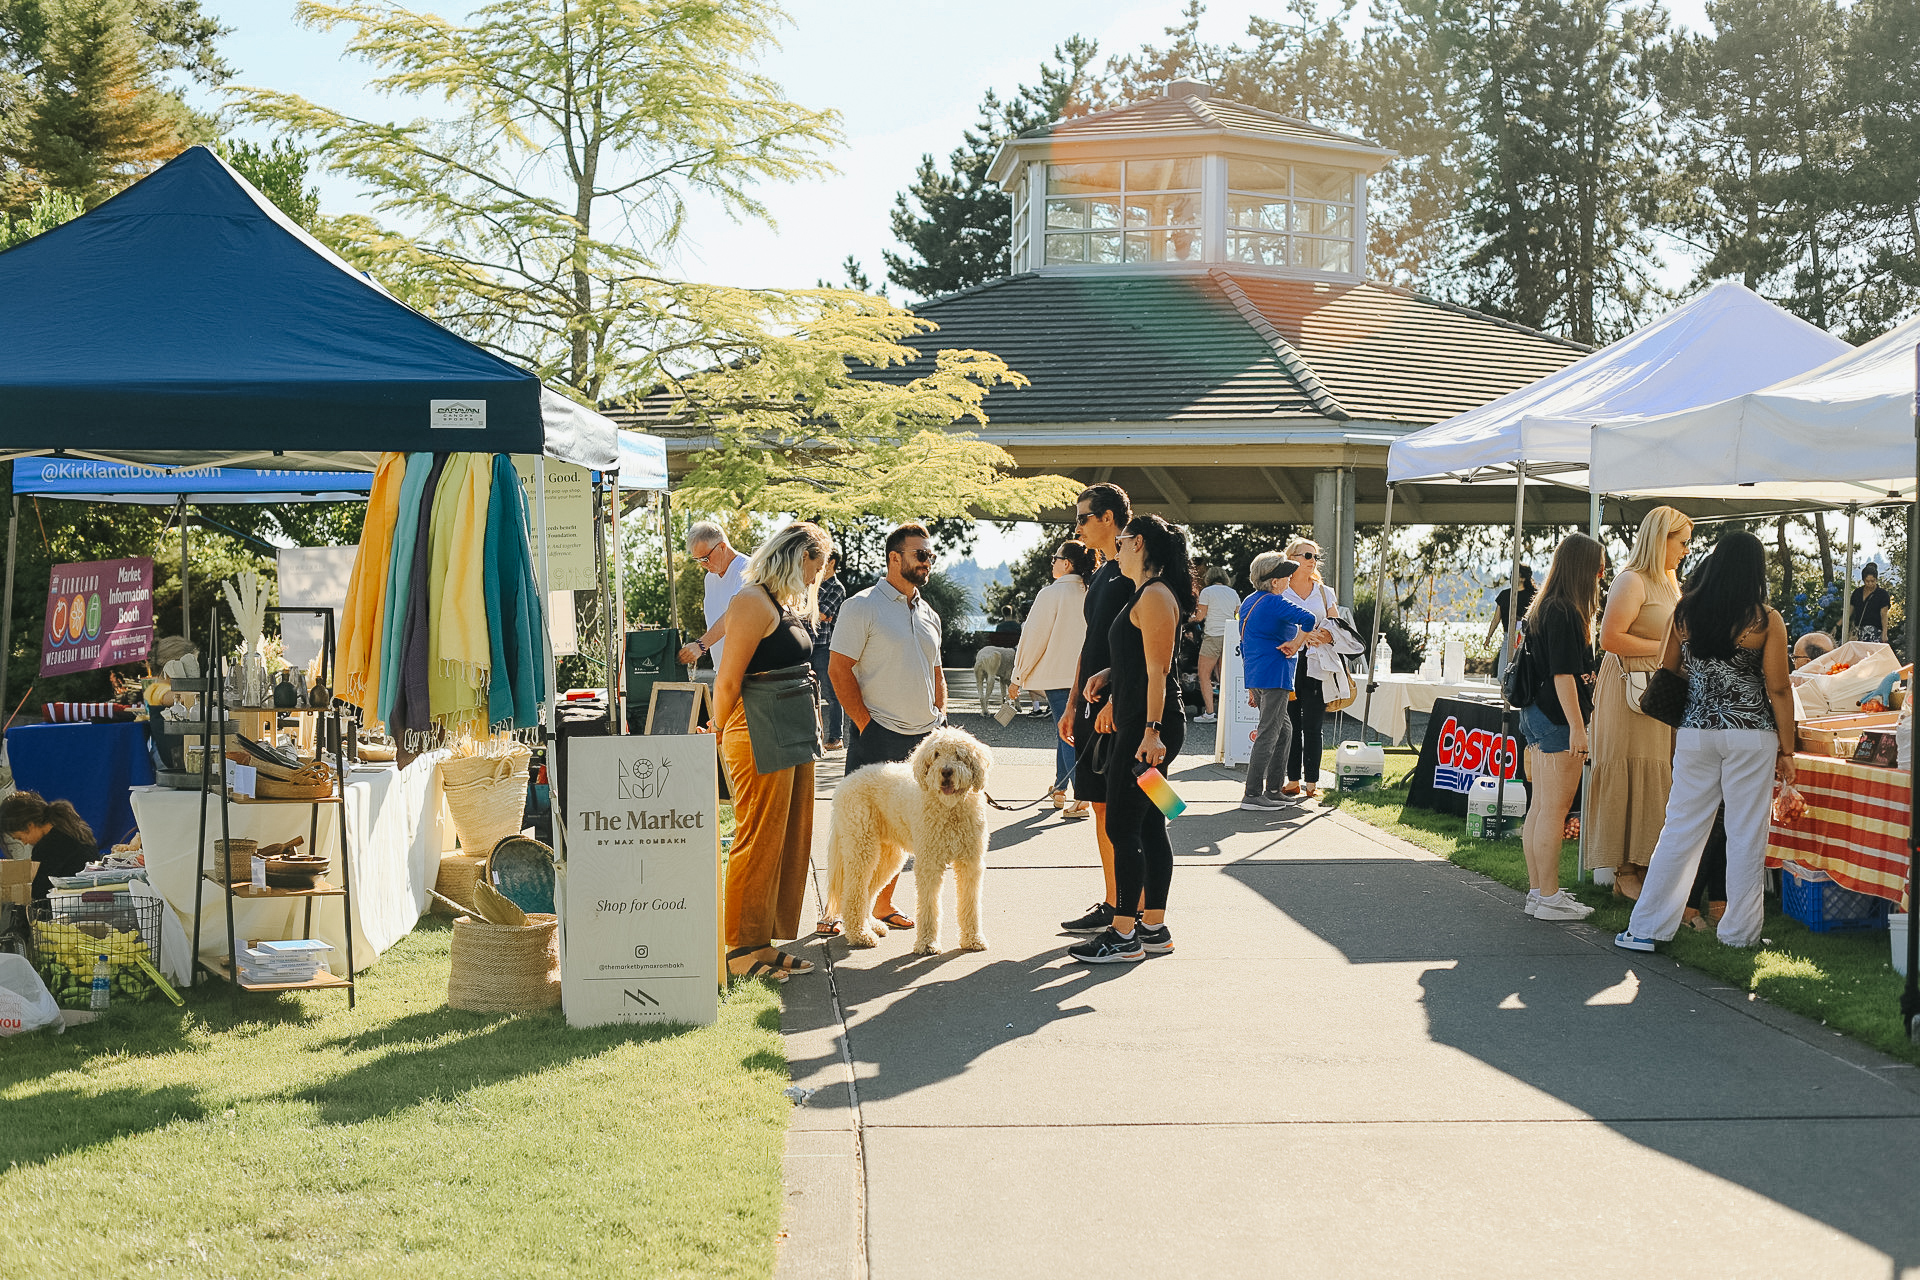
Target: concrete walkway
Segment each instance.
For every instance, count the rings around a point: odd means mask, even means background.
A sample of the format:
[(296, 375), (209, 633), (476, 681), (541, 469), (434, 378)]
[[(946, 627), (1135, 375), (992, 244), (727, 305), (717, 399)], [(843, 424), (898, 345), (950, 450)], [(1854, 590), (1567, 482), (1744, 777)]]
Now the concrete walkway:
[[(1174, 825), (1173, 954), (1126, 966), (1069, 964), (1056, 922), (1079, 914), (1102, 890), (1089, 823), (1064, 824), (1049, 807), (996, 816), (986, 900), (989, 952), (913, 957), (910, 933), (851, 954), (840, 939), (803, 948), (832, 969), (787, 984), (785, 1025), (794, 1084), (816, 1091), (792, 1113), (781, 1280), (1048, 1277), (1121, 1270), (1148, 1277), (1665, 1275), (1819, 1277), (1920, 1275), (1920, 1073), (1659, 957), (1629, 958), (1593, 929), (1527, 919), (1518, 894), (1317, 805), (1296, 817), (1237, 812), (1237, 777), (1212, 765), (1205, 737), (1171, 775), (1191, 808)], [(1041, 747), (996, 747), (995, 795), (1021, 801), (1044, 791), (1052, 760)], [(817, 815), (816, 882), (823, 882), (826, 806)]]

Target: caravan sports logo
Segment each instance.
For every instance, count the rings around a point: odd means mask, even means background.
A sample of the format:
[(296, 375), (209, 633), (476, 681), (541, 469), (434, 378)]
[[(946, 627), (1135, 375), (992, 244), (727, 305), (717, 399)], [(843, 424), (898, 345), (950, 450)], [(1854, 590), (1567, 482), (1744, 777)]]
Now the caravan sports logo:
[(617, 796), (624, 800), (642, 800), (657, 799), (664, 796), (669, 772), (668, 764), (664, 761), (656, 762), (647, 757), (638, 756), (629, 761), (621, 761), (618, 765)]
[(1441, 729), (1438, 742), (1438, 762), (1434, 771), (1434, 787), (1438, 790), (1468, 793), (1476, 777), (1483, 775), (1513, 779), (1518, 775), (1519, 745), (1515, 738), (1492, 730), (1463, 728), (1455, 717), (1449, 715)]

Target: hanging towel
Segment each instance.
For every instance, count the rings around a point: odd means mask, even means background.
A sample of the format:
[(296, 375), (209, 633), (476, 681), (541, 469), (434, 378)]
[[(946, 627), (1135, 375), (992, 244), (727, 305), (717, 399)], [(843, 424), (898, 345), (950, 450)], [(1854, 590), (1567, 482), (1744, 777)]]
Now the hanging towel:
[(490, 652), (484, 593), (485, 531), (492, 482), (490, 454), (457, 454), (443, 474), (433, 516), (432, 581), (433, 644), (429, 677), (432, 716), (437, 724), (453, 736), (483, 732), (487, 709), (487, 686)]
[(434, 453), (419, 504), (411, 548), (404, 625), (399, 666), (390, 731), (397, 736), (404, 732), (424, 733), (431, 725), (429, 688), (430, 648), (430, 524), (441, 480), (449, 455)]
[(532, 571), (524, 491), (509, 455), (494, 455), (492, 496), (487, 520), (485, 588), (492, 676), (488, 688), (488, 723), (495, 728), (529, 729), (539, 724), (545, 695), (546, 666), (541, 628), (544, 624)]
[(383, 453), (375, 473), (341, 621), (340, 696), (374, 717), (381, 671), (386, 599), (396, 515), (406, 467), (405, 454)]
[(418, 533), (421, 502), (433, 471), (434, 455), (418, 451), (408, 456), (395, 517), (380, 646), (381, 671), (373, 714), (382, 724), (394, 724), (394, 709), (402, 688), (401, 678), (406, 619), (408, 615), (410, 586), (413, 574), (413, 551)]

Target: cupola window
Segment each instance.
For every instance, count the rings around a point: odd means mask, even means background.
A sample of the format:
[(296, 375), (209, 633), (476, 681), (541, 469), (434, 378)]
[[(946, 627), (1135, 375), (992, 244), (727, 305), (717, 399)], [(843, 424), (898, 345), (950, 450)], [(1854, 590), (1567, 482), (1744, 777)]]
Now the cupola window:
[(1099, 264), (1198, 261), (1202, 258), (1202, 161), (1197, 157), (1047, 165), (1045, 260), (1048, 264), (1092, 263)]
[(1354, 175), (1349, 171), (1309, 165), (1291, 165), (1229, 157), (1226, 256), (1229, 261), (1272, 267), (1298, 267), (1319, 271), (1351, 273), (1354, 260)]

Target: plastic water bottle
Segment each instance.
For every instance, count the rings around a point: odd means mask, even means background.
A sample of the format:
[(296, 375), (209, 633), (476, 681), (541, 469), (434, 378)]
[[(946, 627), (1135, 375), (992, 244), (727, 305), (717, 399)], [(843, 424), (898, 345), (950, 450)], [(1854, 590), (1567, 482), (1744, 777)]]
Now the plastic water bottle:
[(1391, 646), (1386, 637), (1382, 636), (1377, 643), (1374, 653), (1372, 670), (1375, 677), (1387, 674), (1391, 669)]
[(100, 954), (94, 967), (91, 990), (91, 1008), (96, 1011), (106, 1010), (109, 1005), (111, 969), (106, 954)]

